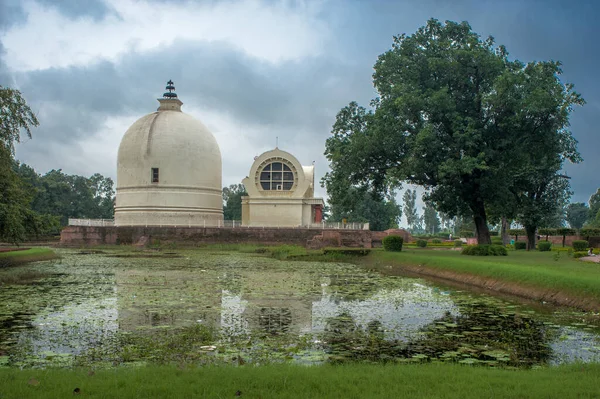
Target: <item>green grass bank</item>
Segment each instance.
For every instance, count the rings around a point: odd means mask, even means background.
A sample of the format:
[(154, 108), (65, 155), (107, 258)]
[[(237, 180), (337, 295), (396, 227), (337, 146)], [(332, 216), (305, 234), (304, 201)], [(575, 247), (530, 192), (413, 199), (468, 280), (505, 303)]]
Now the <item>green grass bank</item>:
[(600, 311), (600, 264), (580, 261), (570, 256), (565, 252), (511, 251), (506, 257), (486, 256), (463, 256), (459, 251), (424, 249), (408, 249), (401, 252), (387, 252), (380, 250), (372, 251), (370, 255), (364, 259), (365, 263), (386, 273), (397, 271), (411, 272), (481, 287), (502, 292), (555, 303), (561, 305), (573, 306), (588, 310)]
[(71, 397), (105, 398), (231, 398), (239, 396), (245, 398), (493, 398), (599, 398), (600, 374), (600, 364), (573, 365), (532, 370), (521, 370), (491, 369), (449, 364), (382, 365), (354, 364), (341, 366), (316, 366), (268, 365), (264, 366), (181, 368), (174, 366), (146, 366), (138, 368), (115, 368), (95, 371), (61, 369), (29, 370), (0, 369), (0, 398), (48, 398)]
[(55, 252), (48, 248), (40, 247), (35, 247), (24, 250), (9, 251), (5, 252), (0, 252), (0, 267), (6, 266), (10, 266), (18, 264), (36, 261), (48, 260), (57, 258), (58, 256)]

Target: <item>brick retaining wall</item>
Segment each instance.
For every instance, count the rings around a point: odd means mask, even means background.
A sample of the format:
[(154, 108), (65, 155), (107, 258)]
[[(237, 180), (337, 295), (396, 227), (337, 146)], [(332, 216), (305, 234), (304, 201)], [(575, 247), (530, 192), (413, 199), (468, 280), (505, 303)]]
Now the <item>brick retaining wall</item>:
[(274, 245), (281, 244), (291, 244), (321, 248), (325, 246), (335, 246), (371, 248), (373, 240), (372, 232), (368, 230), (318, 229), (264, 228), (168, 227), (125, 227), (103, 226), (66, 226), (61, 233), (60, 245), (73, 247), (122, 244), (131, 245), (139, 245), (176, 242), (181, 245), (195, 246), (201, 244), (228, 243), (240, 243)]

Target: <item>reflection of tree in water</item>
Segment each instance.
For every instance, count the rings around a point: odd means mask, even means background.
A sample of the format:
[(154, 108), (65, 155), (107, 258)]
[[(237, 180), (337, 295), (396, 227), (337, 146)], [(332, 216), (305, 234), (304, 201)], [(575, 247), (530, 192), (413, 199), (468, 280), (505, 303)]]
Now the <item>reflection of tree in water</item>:
[(377, 280), (375, 277), (364, 274), (333, 274), (327, 276), (329, 280), (329, 285), (335, 304), (339, 303), (344, 300), (344, 301), (361, 298), (369, 297), (382, 289), (381, 281)]
[(349, 314), (345, 313), (329, 319), (322, 338), (333, 361), (365, 360), (378, 361), (397, 361), (401, 359), (409, 359), (413, 361), (422, 361), (434, 359), (464, 363), (480, 363), (494, 365), (502, 364), (517, 366), (528, 366), (547, 362), (552, 354), (548, 343), (550, 337), (542, 322), (533, 319), (525, 315), (502, 311), (484, 304), (471, 304), (461, 308), (461, 315), (457, 316), (447, 313), (422, 329), (422, 336), (407, 343), (396, 340), (385, 341), (383, 329), (379, 321), (373, 321), (363, 329), (358, 326)]
[(286, 333), (289, 331), (292, 321), (292, 314), (289, 308), (264, 307), (260, 309), (258, 319), (259, 325), (261, 329), (270, 334)]
[(324, 338), (326, 342), (333, 345), (350, 341), (356, 338), (356, 334), (358, 330), (358, 327), (350, 314), (345, 312), (337, 316), (328, 319), (324, 330)]

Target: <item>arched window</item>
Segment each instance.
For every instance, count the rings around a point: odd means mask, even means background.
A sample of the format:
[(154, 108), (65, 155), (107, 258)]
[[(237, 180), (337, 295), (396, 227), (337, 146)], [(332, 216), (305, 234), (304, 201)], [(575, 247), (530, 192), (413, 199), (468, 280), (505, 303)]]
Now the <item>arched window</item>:
[(291, 190), (294, 185), (295, 178), (294, 173), (290, 167), (284, 163), (275, 161), (267, 164), (261, 171), (259, 177), (260, 187), (264, 190), (270, 190), (287, 191)]

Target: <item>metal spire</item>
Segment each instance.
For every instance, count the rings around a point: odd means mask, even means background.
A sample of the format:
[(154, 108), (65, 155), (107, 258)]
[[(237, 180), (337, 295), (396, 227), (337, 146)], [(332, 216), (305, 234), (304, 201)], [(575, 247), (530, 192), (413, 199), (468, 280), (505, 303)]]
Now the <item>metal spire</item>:
[(177, 98), (177, 94), (174, 92), (175, 88), (174, 84), (172, 80), (169, 80), (167, 83), (166, 90), (168, 90), (168, 92), (165, 92), (162, 96), (166, 99), (173, 99)]

